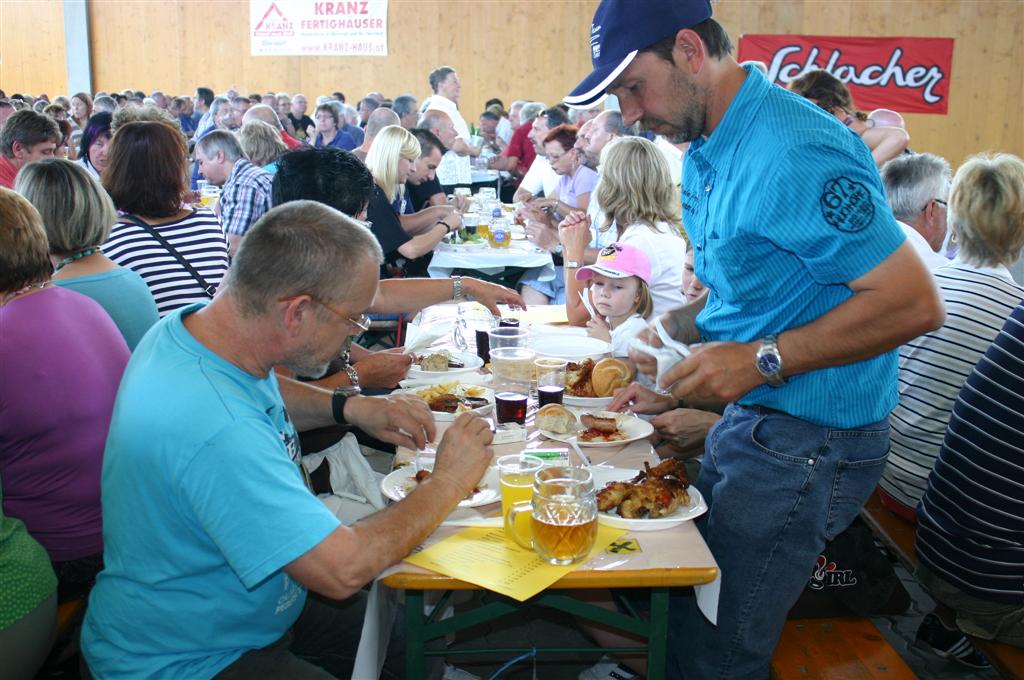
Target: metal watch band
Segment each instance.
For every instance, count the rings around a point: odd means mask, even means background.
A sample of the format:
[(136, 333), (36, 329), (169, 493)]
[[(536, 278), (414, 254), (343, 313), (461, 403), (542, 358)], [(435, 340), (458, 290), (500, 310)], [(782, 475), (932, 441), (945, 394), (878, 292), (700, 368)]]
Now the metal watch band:
[(453, 276), (453, 301), (460, 302), (464, 300), (464, 284), (461, 276)]
[(359, 387), (359, 377), (357, 372), (355, 368), (352, 364), (346, 364), (344, 369), (350, 380), (351, 384), (355, 387)]
[[(780, 387), (786, 382), (782, 375), (784, 364), (778, 348), (776, 335), (769, 335), (762, 339), (761, 344), (755, 356), (755, 366), (761, 376), (765, 379), (767, 384), (772, 387)], [(774, 364), (774, 367), (769, 369), (765, 364)]]

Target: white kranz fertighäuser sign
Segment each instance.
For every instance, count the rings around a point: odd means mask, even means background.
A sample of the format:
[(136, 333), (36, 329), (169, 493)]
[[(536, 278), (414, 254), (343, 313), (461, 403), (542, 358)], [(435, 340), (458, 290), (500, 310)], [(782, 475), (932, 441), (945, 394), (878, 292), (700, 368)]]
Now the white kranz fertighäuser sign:
[(387, 20), (388, 0), (250, 0), (250, 24), (251, 52), (253, 56), (387, 56)]

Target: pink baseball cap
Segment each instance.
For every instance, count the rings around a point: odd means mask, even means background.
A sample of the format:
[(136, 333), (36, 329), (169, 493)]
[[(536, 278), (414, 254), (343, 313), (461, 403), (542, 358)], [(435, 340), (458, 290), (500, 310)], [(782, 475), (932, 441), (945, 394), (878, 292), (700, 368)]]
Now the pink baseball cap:
[(613, 243), (601, 250), (595, 264), (580, 268), (575, 275), (576, 280), (584, 281), (589, 279), (596, 273), (612, 278), (624, 278), (636, 275), (646, 283), (650, 284), (651, 272), (650, 260), (646, 253), (632, 245), (621, 243)]

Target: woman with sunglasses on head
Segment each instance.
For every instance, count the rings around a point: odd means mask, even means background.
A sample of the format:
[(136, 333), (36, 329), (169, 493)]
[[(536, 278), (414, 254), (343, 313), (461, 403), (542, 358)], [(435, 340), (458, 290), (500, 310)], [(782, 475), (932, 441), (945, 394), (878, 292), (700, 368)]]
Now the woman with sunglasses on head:
[(905, 152), (909, 143), (909, 135), (903, 128), (878, 125), (875, 120), (855, 107), (849, 90), (840, 80), (825, 70), (817, 69), (804, 73), (790, 82), (789, 89), (795, 93), (811, 101), (828, 113), (834, 116), (859, 136), (868, 147), (876, 164), (880, 168), (888, 161)]
[[(650, 288), (654, 317), (681, 306), (686, 302), (679, 285), (682, 280), (686, 241), (682, 236), (679, 200), (665, 156), (654, 143), (640, 137), (623, 137), (610, 142), (601, 153), (601, 177), (593, 193), (601, 208), (599, 231), (613, 230), (617, 242), (630, 244), (645, 253), (651, 261)], [(592, 238), (590, 216), (575, 210), (559, 226), (559, 237), (562, 243), (565, 267), (566, 308), (570, 324), (584, 326), (592, 318), (579, 297), (584, 285), (574, 277), (583, 264), (584, 253)]]

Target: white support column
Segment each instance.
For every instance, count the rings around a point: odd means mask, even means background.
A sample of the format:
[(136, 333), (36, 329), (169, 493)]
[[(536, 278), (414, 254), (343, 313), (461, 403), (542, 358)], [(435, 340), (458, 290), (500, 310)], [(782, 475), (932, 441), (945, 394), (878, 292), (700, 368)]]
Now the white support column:
[(67, 78), (68, 85), (66, 94), (70, 95), (76, 92), (92, 93), (88, 8), (86, 0), (64, 0), (64, 18)]

